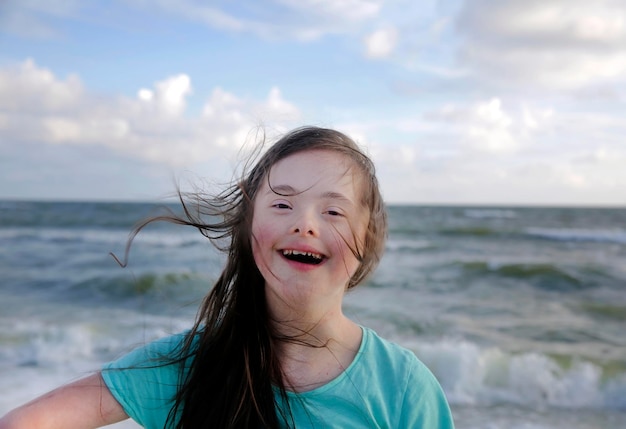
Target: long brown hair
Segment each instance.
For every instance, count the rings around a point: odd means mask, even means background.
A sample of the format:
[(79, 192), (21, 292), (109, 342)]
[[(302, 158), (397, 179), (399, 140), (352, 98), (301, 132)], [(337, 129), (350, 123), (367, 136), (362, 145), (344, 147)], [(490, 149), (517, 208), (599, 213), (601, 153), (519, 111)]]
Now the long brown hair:
[(181, 429), (205, 427), (218, 428), (279, 428), (280, 424), (293, 425), (289, 409), (282, 410), (276, 403), (273, 386), (277, 387), (286, 405), (286, 392), (280, 364), (275, 353), (274, 342), (278, 340), (268, 316), (264, 287), (265, 282), (254, 261), (251, 242), (253, 238), (251, 232), (254, 199), (261, 185), (275, 163), (297, 152), (313, 150), (329, 150), (348, 157), (364, 180), (361, 204), (370, 214), (364, 242), (352, 251), (360, 262), (359, 267), (348, 283), (347, 288), (353, 287), (364, 280), (377, 265), (382, 255), (387, 231), (386, 213), (372, 162), (349, 137), (335, 130), (315, 127), (303, 127), (288, 133), (269, 148), (241, 180), (215, 196), (200, 194), (179, 194), (185, 216), (168, 215), (151, 218), (135, 229), (133, 236), (146, 224), (155, 220), (163, 220), (195, 227), (228, 255), (225, 268), (202, 304), (195, 323), (176, 359), (182, 365), (191, 362), (185, 371), (167, 423)]

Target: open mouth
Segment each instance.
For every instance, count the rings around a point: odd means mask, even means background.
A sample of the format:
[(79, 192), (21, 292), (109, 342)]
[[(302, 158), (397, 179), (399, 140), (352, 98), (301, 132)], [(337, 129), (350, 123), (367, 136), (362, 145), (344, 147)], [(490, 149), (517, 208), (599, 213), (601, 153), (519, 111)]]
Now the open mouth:
[(321, 263), (324, 259), (324, 255), (311, 252), (306, 252), (295, 250), (289, 250), (287, 249), (282, 251), (282, 255), (287, 259), (293, 261), (301, 263), (313, 265), (317, 265)]

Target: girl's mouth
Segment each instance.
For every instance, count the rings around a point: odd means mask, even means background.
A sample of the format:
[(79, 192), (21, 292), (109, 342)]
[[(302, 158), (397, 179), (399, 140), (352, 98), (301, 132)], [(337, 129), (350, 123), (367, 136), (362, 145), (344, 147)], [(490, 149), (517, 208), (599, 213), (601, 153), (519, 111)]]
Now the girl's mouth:
[(297, 262), (312, 265), (318, 265), (324, 260), (325, 256), (321, 254), (310, 252), (288, 249), (286, 249), (281, 251), (282, 254), (286, 259)]

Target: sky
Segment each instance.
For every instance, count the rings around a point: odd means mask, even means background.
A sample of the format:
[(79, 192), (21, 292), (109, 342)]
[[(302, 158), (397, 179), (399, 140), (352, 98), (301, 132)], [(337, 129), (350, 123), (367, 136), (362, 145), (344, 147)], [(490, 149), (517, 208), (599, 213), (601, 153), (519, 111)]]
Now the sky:
[(1, 0), (0, 5), (0, 199), (153, 201), (171, 196), (177, 189), (208, 189), (232, 179), (246, 154), (263, 135), (268, 141), (297, 126), (310, 125), (335, 128), (353, 137), (374, 159), (385, 200), (397, 204), (626, 206), (626, 0), (233, 0)]

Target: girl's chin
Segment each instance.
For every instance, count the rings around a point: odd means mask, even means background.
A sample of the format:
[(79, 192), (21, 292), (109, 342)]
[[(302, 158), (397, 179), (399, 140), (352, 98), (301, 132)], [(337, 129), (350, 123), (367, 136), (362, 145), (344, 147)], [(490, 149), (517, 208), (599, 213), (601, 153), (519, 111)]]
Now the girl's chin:
[(324, 306), (340, 304), (345, 291), (345, 287), (341, 285), (330, 288), (328, 282), (317, 282), (307, 281), (299, 276), (295, 276), (290, 280), (288, 279), (277, 284), (276, 281), (270, 283), (266, 282), (266, 294), (269, 304), (275, 303), (290, 308), (297, 308), (301, 310), (309, 308), (317, 308)]

